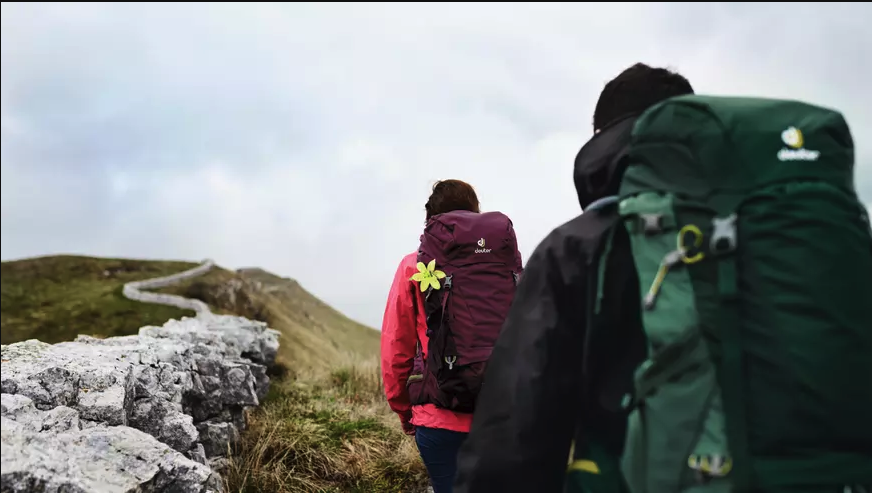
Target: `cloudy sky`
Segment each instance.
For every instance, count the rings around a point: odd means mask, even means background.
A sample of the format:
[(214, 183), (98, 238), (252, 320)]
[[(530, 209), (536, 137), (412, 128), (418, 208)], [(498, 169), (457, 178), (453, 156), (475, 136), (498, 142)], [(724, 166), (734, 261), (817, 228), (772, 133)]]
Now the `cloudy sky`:
[(2, 4), (2, 260), (61, 253), (147, 258), (200, 260), (209, 257), (230, 268), (257, 266), (297, 279), (307, 288), (352, 317), (375, 327), (380, 324), (386, 293), (399, 259), (416, 248), (430, 185), (438, 178), (461, 178), (476, 185), (484, 209), (504, 211), (514, 220), (525, 259), (549, 230), (580, 212), (570, 176), (575, 151), (590, 137), (592, 108), (605, 81), (636, 61), (673, 67), (688, 77), (699, 92), (797, 98), (842, 109), (852, 128), (858, 149), (857, 183), (865, 201), (872, 203), (872, 40), (870, 4), (504, 4), (345, 4)]

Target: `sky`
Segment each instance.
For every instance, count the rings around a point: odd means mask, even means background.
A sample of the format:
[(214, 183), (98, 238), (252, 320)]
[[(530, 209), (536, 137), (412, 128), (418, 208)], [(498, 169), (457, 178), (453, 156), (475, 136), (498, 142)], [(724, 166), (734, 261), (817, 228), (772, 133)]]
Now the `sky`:
[(857, 186), (863, 200), (872, 205), (872, 57), (872, 3), (578, 4), (303, 4), (39, 4), (3, 2), (2, 7), (2, 221), (2, 260), (61, 253), (134, 258), (200, 260), (210, 257), (226, 268), (258, 267), (299, 280), (304, 287), (352, 318), (378, 328), (389, 287), (400, 258), (416, 249), (424, 220), (424, 205), (434, 180), (458, 177), (475, 185), (484, 210), (501, 210), (513, 220), (525, 260), (549, 230), (581, 213), (571, 179), (575, 152), (590, 138), (593, 107), (605, 82), (636, 61), (672, 68), (687, 76), (698, 93), (794, 98), (842, 110), (850, 126), (857, 146)]

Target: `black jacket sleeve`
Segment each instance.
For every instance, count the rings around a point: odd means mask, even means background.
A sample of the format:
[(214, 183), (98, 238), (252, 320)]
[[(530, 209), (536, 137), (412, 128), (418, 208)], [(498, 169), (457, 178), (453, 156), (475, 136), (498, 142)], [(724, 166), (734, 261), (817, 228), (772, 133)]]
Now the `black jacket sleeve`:
[(585, 323), (586, 285), (584, 254), (558, 228), (539, 245), (529, 260), (509, 314), (490, 359), (473, 420), (472, 430), (459, 455), (455, 493), (540, 493), (561, 492), (581, 396), (581, 362)]

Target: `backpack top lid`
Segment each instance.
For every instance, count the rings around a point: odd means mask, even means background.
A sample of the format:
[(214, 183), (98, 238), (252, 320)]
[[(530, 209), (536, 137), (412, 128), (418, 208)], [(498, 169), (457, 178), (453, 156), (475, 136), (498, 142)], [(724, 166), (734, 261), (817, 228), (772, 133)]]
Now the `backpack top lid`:
[(418, 259), (424, 263), (435, 258), (437, 265), (486, 262), (501, 262), (511, 265), (514, 261), (514, 257), (517, 246), (514, 241), (513, 226), (511, 221), (506, 215), (496, 211), (481, 213), (465, 211), (453, 211), (431, 217), (421, 237)]
[(854, 150), (852, 137), (843, 116), (837, 111), (797, 101), (755, 98), (685, 95), (668, 99), (650, 108), (635, 123), (628, 157), (629, 165), (622, 182), (620, 196), (624, 197), (650, 189), (683, 194), (696, 199), (703, 199), (719, 193), (740, 193), (780, 182), (803, 179), (824, 181), (853, 192), (854, 188)]

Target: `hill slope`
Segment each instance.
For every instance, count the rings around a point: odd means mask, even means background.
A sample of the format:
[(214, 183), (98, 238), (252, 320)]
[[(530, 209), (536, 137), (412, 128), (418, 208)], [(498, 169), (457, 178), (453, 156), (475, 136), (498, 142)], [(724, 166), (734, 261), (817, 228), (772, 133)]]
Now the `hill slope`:
[(0, 282), (2, 289), (0, 316), (0, 338), (3, 344), (34, 338), (50, 343), (74, 339), (79, 333), (105, 337), (134, 334), (143, 325), (161, 325), (169, 319), (193, 315), (193, 312), (166, 306), (146, 304), (126, 299), (122, 294), (122, 286), (127, 282), (173, 274), (197, 266), (193, 263), (96, 258), (77, 256), (52, 256), (5, 262), (0, 263)]
[[(215, 313), (230, 313), (265, 321), (281, 333), (277, 367), (292, 371), (273, 376), (268, 397), (249, 416), (249, 428), (232, 448), (224, 478), (226, 491), (255, 493), (328, 492), (406, 493), (424, 491), (428, 478), (413, 439), (403, 434), (397, 419), (385, 402), (377, 360), (379, 333), (344, 316), (302, 288), (297, 282), (256, 268), (231, 271), (215, 267), (204, 275), (158, 291), (204, 300)], [(73, 339), (78, 333), (102, 336), (134, 334), (143, 325), (161, 325), (168, 319), (195, 315), (182, 309), (128, 300), (121, 295), (124, 283), (179, 273), (197, 266), (193, 263), (56, 256), (2, 263), (2, 342), (6, 344), (34, 337), (50, 343)]]
[[(195, 263), (96, 258), (77, 256), (54, 256), (2, 262), (2, 324), (0, 328), (3, 344), (34, 338), (51, 343), (73, 339), (78, 333), (104, 337), (133, 334), (144, 325), (160, 325), (170, 318), (193, 316), (193, 312), (166, 306), (142, 303), (126, 299), (122, 294), (123, 285), (128, 282), (173, 274), (195, 267)], [(371, 357), (378, 353), (379, 332), (349, 319), (309, 293), (293, 280), (276, 276), (259, 269), (247, 269), (236, 272), (215, 268), (205, 275), (159, 291), (200, 299), (210, 305), (216, 313), (231, 313), (267, 322), (282, 334), (279, 358), (287, 366), (294, 368), (330, 368), (350, 357)]]
[(349, 319), (308, 292), (294, 280), (277, 276), (260, 269), (242, 269), (235, 272), (222, 269), (214, 269), (204, 275), (177, 285), (155, 291), (169, 293), (202, 300), (217, 309), (266, 322), (282, 334), (278, 360), (294, 369), (331, 368), (350, 359), (370, 358), (377, 354), (379, 346), (379, 332)]

